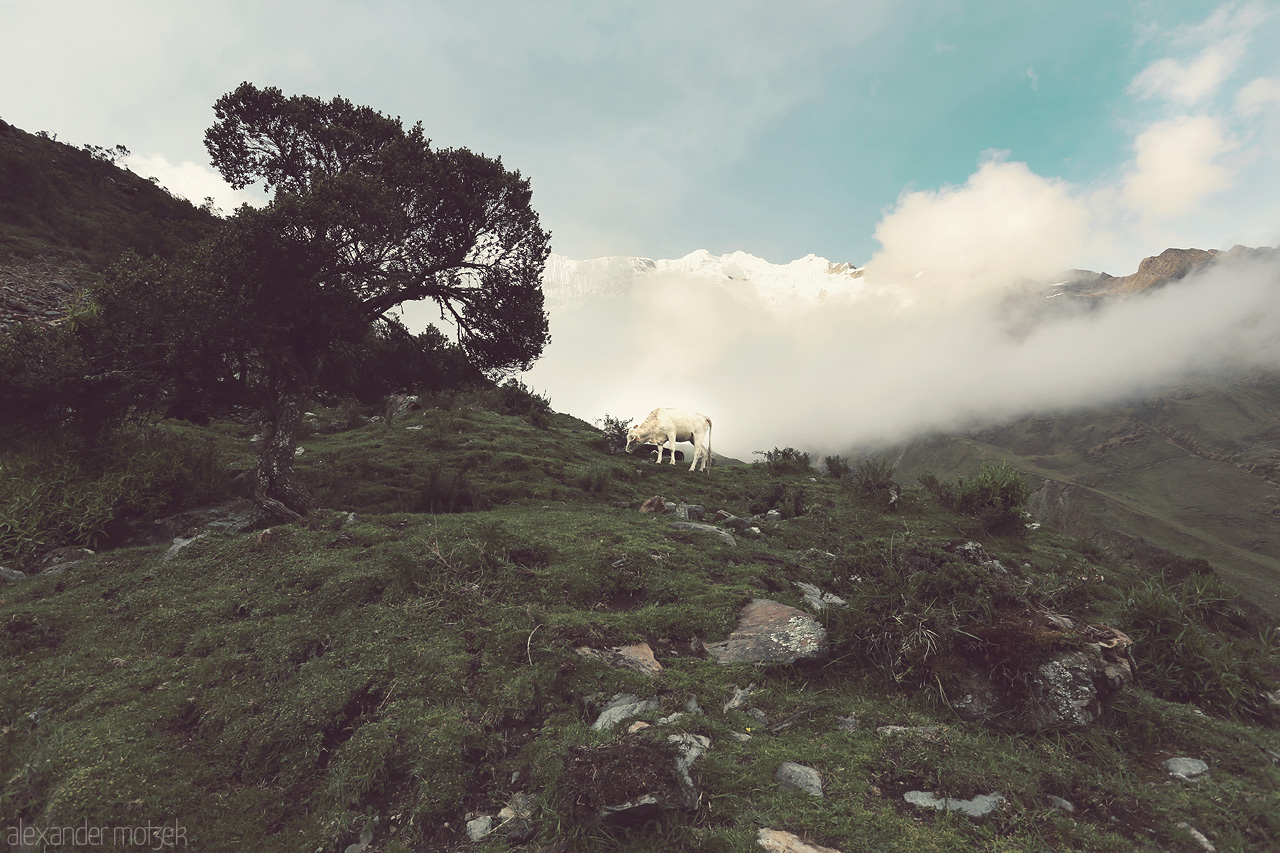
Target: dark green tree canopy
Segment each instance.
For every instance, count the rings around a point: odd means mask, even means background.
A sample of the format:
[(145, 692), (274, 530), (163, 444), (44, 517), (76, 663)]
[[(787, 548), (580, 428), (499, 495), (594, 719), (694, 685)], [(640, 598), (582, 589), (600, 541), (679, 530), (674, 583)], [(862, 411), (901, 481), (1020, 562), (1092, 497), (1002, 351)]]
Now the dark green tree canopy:
[(269, 228), (311, 253), (313, 267), (304, 286), (317, 296), (331, 294), (366, 323), (407, 301), (432, 299), (457, 327), (460, 345), (486, 370), (527, 369), (549, 340), (540, 284), (550, 241), (532, 208), (529, 182), (494, 159), (463, 149), (434, 149), (418, 123), (406, 131), (398, 120), (338, 97), (329, 102), (245, 83), (215, 103), (216, 123), (206, 132), (206, 145), (217, 168), (238, 189), (259, 182), (276, 194), (262, 215), (272, 219)]

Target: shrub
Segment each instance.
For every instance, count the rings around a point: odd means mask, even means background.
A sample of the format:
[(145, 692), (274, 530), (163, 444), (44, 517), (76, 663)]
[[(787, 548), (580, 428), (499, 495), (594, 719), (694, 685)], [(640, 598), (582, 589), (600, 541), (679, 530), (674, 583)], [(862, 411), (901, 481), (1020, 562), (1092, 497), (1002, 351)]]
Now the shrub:
[(602, 419), (597, 422), (603, 434), (603, 440), (607, 451), (612, 454), (625, 452), (627, 437), (627, 432), (632, 422), (630, 418), (625, 421), (613, 417), (606, 413)]
[(1131, 589), (1115, 619), (1134, 640), (1134, 651), (1144, 687), (1157, 696), (1175, 702), (1192, 702), (1207, 709), (1240, 717), (1266, 718), (1271, 712), (1263, 692), (1276, 688), (1264, 674), (1280, 645), (1280, 632), (1270, 626), (1259, 630), (1255, 636), (1231, 638), (1216, 632), (1219, 625), (1240, 621), (1243, 615), (1235, 593), (1213, 575), (1194, 574), (1176, 583), (1164, 576), (1149, 578)]
[(0, 557), (28, 557), (45, 547), (71, 545), (95, 548), (117, 523), (133, 518), (152, 517), (227, 493), (231, 477), (218, 462), (211, 441), (193, 441), (157, 428), (136, 434), (118, 436), (93, 449), (47, 446), (0, 457)]
[(549, 397), (535, 393), (519, 380), (513, 377), (508, 379), (498, 387), (497, 412), (506, 415), (521, 415), (533, 417), (537, 415), (545, 416), (551, 412), (551, 402)]
[(867, 495), (873, 495), (879, 492), (888, 490), (895, 485), (896, 464), (884, 457), (866, 459), (853, 470), (853, 478), (856, 488), (861, 492)]
[(985, 464), (977, 475), (967, 481), (960, 479), (956, 494), (956, 508), (962, 513), (978, 519), (988, 533), (1023, 531), (1024, 507), (1030, 496), (1030, 489), (1017, 471), (1006, 463), (994, 464)]
[[(776, 447), (769, 451), (755, 451), (753, 455), (764, 456), (763, 464), (773, 473), (806, 473), (810, 468), (811, 460), (809, 454), (801, 452), (789, 446), (781, 449)], [(762, 464), (758, 462), (754, 464)]]
[(940, 505), (950, 509), (956, 509), (956, 489), (951, 484), (940, 481), (932, 471), (925, 471), (918, 478), (918, 482), (937, 499)]
[(850, 472), (850, 467), (848, 461), (837, 455), (824, 457), (823, 466), (825, 473), (830, 477), (838, 480), (846, 478)]

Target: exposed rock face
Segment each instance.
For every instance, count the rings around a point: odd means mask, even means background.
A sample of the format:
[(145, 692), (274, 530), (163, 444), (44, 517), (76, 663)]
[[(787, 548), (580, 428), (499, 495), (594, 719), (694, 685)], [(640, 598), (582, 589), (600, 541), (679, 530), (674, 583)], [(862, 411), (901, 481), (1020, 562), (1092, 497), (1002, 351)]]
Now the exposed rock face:
[(1122, 294), (1135, 293), (1182, 278), (1211, 261), (1218, 254), (1218, 250), (1185, 249), (1169, 248), (1157, 256), (1145, 258), (1140, 264), (1138, 271), (1128, 276), (1111, 280), (1108, 290), (1113, 293)]
[(804, 659), (823, 658), (829, 650), (826, 629), (809, 614), (792, 607), (766, 599), (755, 599), (743, 609), (738, 626), (726, 641), (706, 645), (706, 650), (721, 663), (789, 664)]
[[(1104, 705), (1135, 678), (1131, 652), (1132, 641), (1122, 632), (1108, 626), (1076, 625), (1070, 618), (1047, 612), (1027, 611), (1018, 615), (1007, 614), (999, 624), (975, 631), (983, 643), (974, 659), (967, 661), (969, 673), (958, 680), (958, 695), (953, 696), (952, 705), (963, 720), (984, 723), (1003, 730), (1032, 731), (1085, 726), (1098, 718)], [(999, 677), (999, 671), (1017, 671), (1018, 678)], [(1025, 659), (1021, 664), (1012, 659), (1019, 655)], [(1030, 665), (1024, 661), (1027, 657), (1036, 659)]]

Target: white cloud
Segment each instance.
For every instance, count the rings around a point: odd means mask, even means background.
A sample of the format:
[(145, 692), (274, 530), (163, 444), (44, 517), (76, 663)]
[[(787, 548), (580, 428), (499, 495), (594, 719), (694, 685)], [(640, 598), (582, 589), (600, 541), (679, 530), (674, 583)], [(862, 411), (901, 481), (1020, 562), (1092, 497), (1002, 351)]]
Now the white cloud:
[(1182, 63), (1170, 58), (1161, 59), (1149, 65), (1136, 77), (1131, 85), (1131, 90), (1141, 97), (1161, 97), (1187, 104), (1194, 104), (1214, 94), (1237, 66), (1245, 45), (1234, 39), (1231, 44), (1209, 46), (1191, 63)]
[(1132, 171), (1123, 179), (1124, 200), (1136, 211), (1144, 216), (1162, 218), (1172, 217), (1189, 212), (1206, 196), (1229, 187), (1233, 179), (1233, 172), (1217, 159), (1235, 148), (1237, 144), (1226, 134), (1219, 120), (1206, 116), (1181, 116), (1154, 124), (1141, 133), (1134, 142), (1135, 157)]
[(868, 276), (877, 281), (911, 283), (916, 290), (921, 287), (970, 290), (1002, 287), (1011, 280), (1043, 277), (1075, 265), (1089, 241), (1091, 216), (1088, 206), (1067, 183), (1038, 176), (1023, 163), (988, 158), (963, 186), (906, 193), (876, 227), (875, 236), (882, 246), (868, 265)]
[(1244, 86), (1237, 94), (1235, 104), (1236, 110), (1243, 115), (1251, 115), (1280, 112), (1280, 78), (1272, 77), (1256, 78)]
[(1142, 98), (1160, 97), (1185, 105), (1193, 105), (1213, 96), (1239, 66), (1248, 48), (1253, 32), (1270, 14), (1259, 2), (1244, 3), (1227, 3), (1220, 6), (1201, 24), (1177, 28), (1163, 36), (1173, 49), (1187, 45), (1202, 48), (1194, 58), (1184, 61), (1173, 58), (1163, 58), (1149, 64), (1131, 83), (1130, 92)]
[(207, 166), (189, 161), (172, 163), (163, 154), (141, 155), (132, 154), (123, 161), (135, 173), (147, 178), (156, 178), (159, 185), (197, 205), (203, 204), (206, 198), (212, 198), (216, 207), (229, 214), (243, 203), (260, 206), (266, 201), (265, 195), (259, 192), (232, 189), (217, 172)]

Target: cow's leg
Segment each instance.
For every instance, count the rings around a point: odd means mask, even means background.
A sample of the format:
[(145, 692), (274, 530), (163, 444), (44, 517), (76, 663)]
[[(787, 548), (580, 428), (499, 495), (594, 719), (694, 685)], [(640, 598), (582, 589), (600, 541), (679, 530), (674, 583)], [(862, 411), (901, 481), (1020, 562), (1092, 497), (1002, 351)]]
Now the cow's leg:
[(669, 434), (666, 439), (665, 446), (669, 447), (671, 455), (670, 464), (674, 466), (675, 464), (675, 438)]

